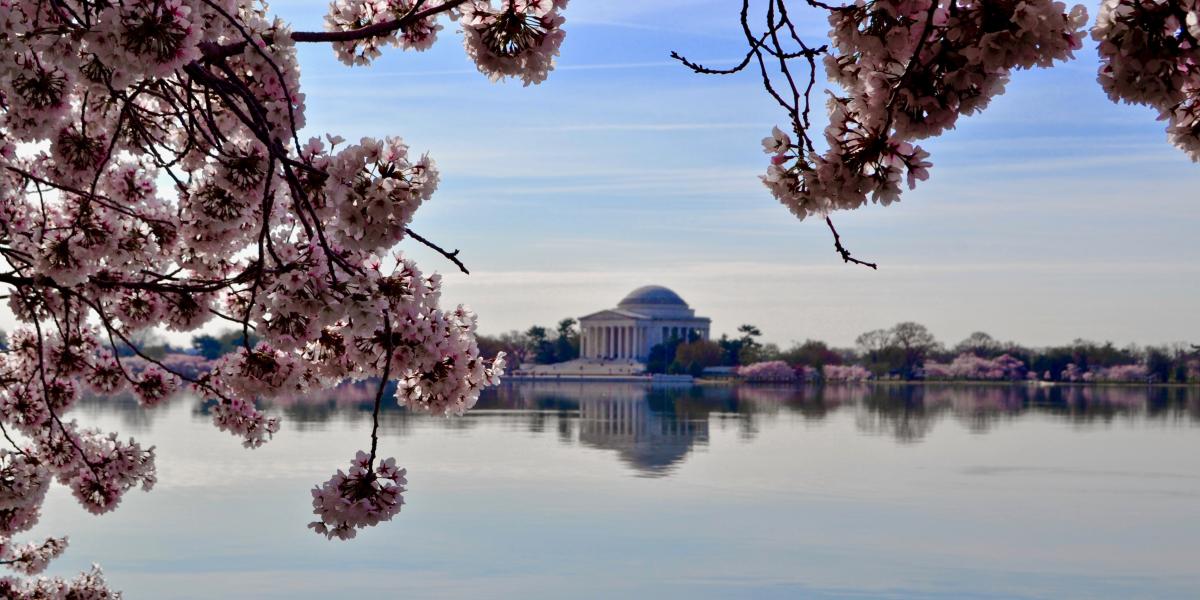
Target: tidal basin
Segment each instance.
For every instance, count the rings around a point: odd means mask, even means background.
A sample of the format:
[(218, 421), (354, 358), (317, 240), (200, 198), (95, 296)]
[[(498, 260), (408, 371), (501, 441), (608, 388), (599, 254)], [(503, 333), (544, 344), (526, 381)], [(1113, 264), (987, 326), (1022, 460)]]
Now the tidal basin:
[(370, 433), (370, 401), (351, 392), (267, 407), (285, 421), (275, 440), (249, 451), (211, 425), (204, 404), (187, 396), (150, 412), (123, 400), (87, 401), (75, 414), (82, 424), (119, 432), (157, 446), (160, 481), (151, 493), (129, 492), (119, 509), (98, 519), (85, 512), (61, 486), (54, 486), (34, 535), (70, 535), (70, 548), (49, 572), (66, 576), (99, 562), (111, 584), (130, 598), (640, 597), (893, 598), (1200, 598), (1200, 388), (877, 385), (806, 387), (716, 386), (653, 387), (639, 383), (509, 383), (485, 392), (477, 408), (461, 419), (415, 416), (390, 404), (382, 415), (381, 452), (409, 469), (406, 504), (400, 515), (345, 542), (328, 541), (304, 528), (312, 520), (309, 489), (363, 448)]

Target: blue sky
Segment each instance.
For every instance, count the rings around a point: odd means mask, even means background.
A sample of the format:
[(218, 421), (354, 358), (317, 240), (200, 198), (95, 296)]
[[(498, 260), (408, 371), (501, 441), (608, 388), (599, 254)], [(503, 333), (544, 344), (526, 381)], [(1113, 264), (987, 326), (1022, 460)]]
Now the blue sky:
[[(859, 332), (909, 319), (925, 323), (939, 338), (952, 343), (977, 329), (1039, 346), (1081, 338), (1143, 343), (1200, 340), (1199, 208), (1195, 199), (1200, 169), (1167, 143), (1161, 125), (1147, 108), (1111, 104), (1095, 82), (1096, 54), (1090, 39), (1074, 61), (1053, 69), (1015, 74), (1006, 94), (941, 138), (924, 142), (934, 162), (930, 180), (895, 205), (835, 214), (835, 220), (852, 252), (882, 265), (878, 272), (842, 264), (822, 223), (796, 221), (756, 179), (766, 165), (758, 141), (786, 117), (762, 92), (757, 76), (700, 77), (668, 60), (671, 49), (714, 64), (739, 58), (737, 3), (726, 0), (575, 0), (566, 11), (568, 33), (556, 71), (540, 86), (490, 82), (474, 70), (450, 22), (439, 44), (426, 53), (388, 52), (371, 67), (344, 68), (325, 45), (306, 45), (301, 50), (310, 134), (335, 133), (347, 137), (398, 135), (439, 162), (444, 183), (412, 223), (416, 231), (444, 245), (459, 248), (473, 275), (460, 276), (443, 260), (409, 242), (403, 247), (427, 269), (446, 273), (445, 301), (469, 303), (480, 315), (482, 332), (495, 333), (609, 307), (635, 286), (654, 282), (674, 288), (722, 333), (744, 322), (759, 324), (768, 340), (783, 344), (812, 337), (848, 346)], [(298, 29), (320, 29), (326, 2), (293, 0), (273, 6)], [(818, 39), (828, 28), (815, 13), (808, 29)]]

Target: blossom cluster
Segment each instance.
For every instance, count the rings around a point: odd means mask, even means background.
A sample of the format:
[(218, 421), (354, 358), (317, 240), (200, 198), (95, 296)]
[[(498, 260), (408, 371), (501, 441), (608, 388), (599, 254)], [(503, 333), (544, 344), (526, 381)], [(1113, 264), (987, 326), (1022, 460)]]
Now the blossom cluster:
[(1093, 367), (1085, 369), (1071, 362), (1060, 374), (1060, 380), (1071, 382), (1114, 382), (1143, 383), (1148, 382), (1150, 378), (1149, 370), (1145, 365), (1135, 364), (1118, 365), (1107, 367)]
[(314, 512), (320, 519), (309, 524), (313, 530), (330, 538), (348, 539), (355, 537), (358, 529), (374, 525), (391, 518), (400, 511), (404, 501), (402, 495), (407, 484), (405, 468), (397, 468), (393, 458), (382, 460), (373, 466), (374, 457), (360, 450), (352, 462), (348, 472), (338, 471), (326, 482), (312, 490)]
[(0, 543), (0, 559), (10, 564), (13, 569), (28, 575), (37, 575), (43, 571), (51, 560), (61, 555), (68, 545), (67, 537), (49, 538), (41, 543), (32, 543), (11, 547), (7, 544)]
[[(333, 43), (333, 48), (340, 61), (348, 65), (367, 65), (382, 54), (381, 48), (386, 45), (409, 50), (423, 51), (431, 47), (436, 42), (437, 34), (442, 28), (435, 15), (413, 20), (407, 27), (364, 39)], [(413, 0), (334, 0), (325, 18), (325, 23), (327, 31), (349, 31), (383, 24), (410, 15), (423, 6)]]
[(1101, 63), (1097, 80), (1113, 101), (1146, 105), (1158, 111), (1160, 120), (1166, 121), (1168, 139), (1195, 161), (1200, 161), (1200, 72), (1197, 68), (1200, 60), (1200, 5), (1193, 0), (1104, 0), (1091, 35), (1097, 42)]
[(873, 377), (872, 373), (867, 369), (860, 365), (837, 365), (827, 364), (822, 367), (822, 373), (823, 377), (826, 381), (847, 382), (860, 382), (869, 380)]
[(1028, 371), (1024, 362), (1007, 354), (994, 358), (983, 358), (971, 353), (963, 353), (954, 358), (951, 363), (925, 362), (923, 371), (925, 379), (940, 380), (950, 379), (990, 381), (1019, 381), (1027, 379)]
[[(387, 30), (366, 38), (334, 42), (333, 46), (340, 61), (348, 65), (366, 65), (382, 54), (381, 48), (388, 45), (408, 50), (423, 51), (432, 46), (443, 27), (437, 21), (439, 15), (431, 11), (439, 6), (449, 6), (448, 15), (457, 20), (463, 35), (465, 50), (480, 71), (491, 79), (518, 78), (526, 85), (540, 83), (548, 77), (565, 36), (563, 11), (569, 0), (502, 0), (497, 3), (487, 0), (420, 2), (413, 0), (334, 0), (325, 19), (326, 29), (331, 32), (347, 32), (380, 26)], [(400, 29), (386, 29), (387, 24), (406, 19), (408, 23)]]
[(844, 97), (831, 94), (828, 103), (829, 122), (823, 133), (828, 149), (822, 153), (777, 128), (762, 144), (772, 158), (763, 182), (799, 219), (837, 209), (854, 209), (870, 201), (886, 205), (899, 199), (903, 180), (910, 189), (928, 176), (928, 153), (912, 142), (952, 129), (959, 117), (982, 110), (992, 98), (1003, 91), (1011, 70), (1050, 66), (1056, 60), (1067, 60), (1080, 46), (1087, 14), (1081, 5), (1068, 11), (1063, 3), (1050, 0), (986, 3), (957, 0), (858, 0), (853, 4), (830, 12), (832, 50), (825, 55), (824, 66), (830, 79), (846, 91)]
[(562, 27), (565, 21), (560, 11), (566, 7), (568, 0), (501, 0), (499, 9), (489, 0), (470, 0), (462, 6), (461, 26), (463, 30), (465, 48), (480, 72), (495, 80), (510, 77), (519, 77), (525, 85), (543, 82), (554, 67), (554, 61), (565, 35)]
[(737, 368), (737, 375), (748, 382), (794, 382), (798, 377), (793, 367), (781, 360), (759, 362)]
[(0, 577), (0, 597), (13, 600), (119, 600), (123, 596), (118, 592), (111, 590), (104, 579), (101, 569), (94, 564), (92, 569), (84, 572), (71, 579), (40, 577), (36, 579), (23, 581), (12, 577)]

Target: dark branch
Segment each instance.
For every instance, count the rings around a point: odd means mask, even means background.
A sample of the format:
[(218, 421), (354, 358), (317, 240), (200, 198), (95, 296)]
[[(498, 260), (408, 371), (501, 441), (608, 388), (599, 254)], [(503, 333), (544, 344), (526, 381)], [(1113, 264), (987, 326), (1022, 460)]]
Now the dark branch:
[[(351, 30), (324, 32), (292, 32), (289, 37), (296, 42), (345, 42), (362, 40), (389, 34), (428, 17), (446, 12), (463, 4), (468, 0), (450, 0), (442, 4), (418, 12), (410, 13), (396, 19)], [(247, 48), (249, 42), (242, 41), (235, 43), (220, 45), (209, 43), (201, 44), (204, 60), (210, 62), (240, 54)], [(263, 39), (267, 44), (273, 43), (271, 39)]]
[(861, 265), (877, 270), (878, 268), (877, 263), (867, 262), (853, 257), (849, 251), (842, 245), (839, 234), (830, 218), (826, 215), (825, 220), (834, 237), (835, 249), (841, 256), (846, 263), (853, 263)]
[(409, 228), (405, 228), (406, 233), (414, 239), (439, 253), (452, 262), (465, 274), (471, 274), (466, 267), (457, 257), (459, 253), (458, 248), (451, 252), (444, 249), (425, 238), (419, 235)]

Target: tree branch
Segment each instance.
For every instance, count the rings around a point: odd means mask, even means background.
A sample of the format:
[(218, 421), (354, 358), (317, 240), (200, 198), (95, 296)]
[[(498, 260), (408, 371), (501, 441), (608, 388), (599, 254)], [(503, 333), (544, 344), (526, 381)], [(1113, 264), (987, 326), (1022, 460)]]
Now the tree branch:
[(840, 236), (833, 223), (830, 217), (826, 216), (825, 220), (834, 237), (835, 247), (836, 251), (840, 254), (844, 262), (849, 263), (853, 263), (865, 266), (875, 270), (879, 269), (876, 263), (868, 262), (855, 258), (851, 254), (841, 243)]
[(459, 253), (459, 249), (449, 252), (423, 237), (419, 235), (409, 228), (405, 228), (406, 233), (414, 239), (437, 252), (455, 264), (465, 274), (471, 274), (466, 267), (457, 257)]
[[(417, 12), (410, 13), (396, 19), (351, 30), (323, 32), (292, 32), (289, 37), (293, 42), (345, 42), (362, 40), (389, 34), (421, 20), (450, 10), (463, 4), (468, 0), (449, 0), (442, 4)], [(209, 62), (237, 55), (243, 52), (248, 45), (248, 40), (224, 45), (206, 43), (201, 45), (204, 61)], [(273, 44), (273, 39), (264, 36), (264, 43)]]

